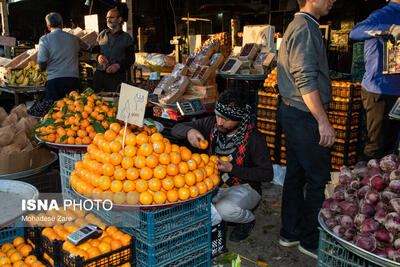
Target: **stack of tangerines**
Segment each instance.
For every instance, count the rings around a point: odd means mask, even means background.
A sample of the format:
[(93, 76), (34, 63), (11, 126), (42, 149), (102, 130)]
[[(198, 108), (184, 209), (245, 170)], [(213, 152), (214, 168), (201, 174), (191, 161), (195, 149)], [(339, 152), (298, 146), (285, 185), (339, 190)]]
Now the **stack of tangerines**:
[[(77, 246), (68, 241), (64, 239), (62, 247), (63, 250), (67, 251), (70, 255), (83, 257), (84, 260), (87, 260), (115, 250), (128, 245), (131, 243), (131, 236), (119, 230), (114, 226), (110, 226), (105, 229), (100, 237), (96, 239), (91, 239)], [(42, 235), (49, 238), (54, 235), (57, 231), (60, 232), (64, 231), (63, 229), (56, 227), (52, 228), (44, 228), (42, 231)], [(128, 257), (130, 253), (124, 253), (125, 258)], [(123, 257), (118, 257), (119, 259), (124, 260)], [(68, 233), (68, 235), (73, 232), (73, 231)]]
[(149, 136), (146, 132), (133, 132), (129, 129), (126, 130), (124, 148), (122, 144), (123, 140), (124, 127), (117, 123), (112, 123), (109, 130), (102, 134), (97, 134), (87, 149), (88, 153), (84, 156), (83, 160), (76, 163), (75, 168), (70, 177), (70, 184), (78, 193), (86, 195), (95, 199), (108, 199), (117, 204), (126, 204), (135, 205), (139, 203), (143, 205), (156, 205), (186, 200), (204, 194), (219, 184), (217, 164), (217, 156), (210, 156), (203, 154), (193, 153), (186, 147), (173, 144), (160, 133), (154, 133)]
[(32, 251), (32, 246), (26, 244), (23, 237), (18, 236), (14, 239), (12, 243), (6, 243), (1, 246), (0, 255), (0, 266), (5, 267), (45, 267), (45, 265), (37, 259), (35, 255), (30, 255)]
[(79, 94), (74, 90), (66, 97), (56, 102), (53, 108), (41, 119), (39, 124), (34, 133), (41, 139), (49, 142), (76, 145), (87, 145), (91, 143), (97, 132), (104, 132), (109, 127), (110, 123), (115, 122), (116, 108), (111, 103), (106, 101), (102, 98), (95, 95), (91, 89), (87, 89), (83, 93)]

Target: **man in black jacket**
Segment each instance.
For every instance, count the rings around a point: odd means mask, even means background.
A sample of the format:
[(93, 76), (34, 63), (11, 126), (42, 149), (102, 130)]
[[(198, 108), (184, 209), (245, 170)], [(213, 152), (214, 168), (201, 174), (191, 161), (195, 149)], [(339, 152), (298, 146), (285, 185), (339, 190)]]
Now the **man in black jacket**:
[(250, 115), (250, 107), (244, 102), (244, 98), (238, 91), (226, 90), (220, 96), (215, 108), (215, 115), (191, 122), (177, 124), (172, 129), (172, 135), (179, 139), (187, 139), (193, 147), (200, 148), (199, 142), (206, 139), (209, 143), (209, 154), (228, 157), (230, 162), (218, 160), (218, 167), (222, 184), (213, 200), (216, 208), (223, 220), (237, 224), (230, 236), (230, 240), (238, 242), (248, 237), (254, 225), (255, 216), (251, 210), (255, 208), (261, 198), (261, 182), (271, 181), (273, 177), (273, 171), (265, 136), (249, 123)]

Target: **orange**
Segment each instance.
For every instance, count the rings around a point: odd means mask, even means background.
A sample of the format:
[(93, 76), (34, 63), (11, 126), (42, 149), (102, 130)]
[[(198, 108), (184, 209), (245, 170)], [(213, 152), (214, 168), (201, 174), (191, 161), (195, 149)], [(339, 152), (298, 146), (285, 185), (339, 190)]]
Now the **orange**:
[(177, 165), (173, 164), (169, 164), (167, 167), (167, 174), (171, 176), (174, 176), (178, 174), (179, 172), (179, 167)]
[(136, 157), (134, 162), (135, 166), (135, 167), (140, 169), (146, 166), (146, 159), (145, 157), (140, 155), (141, 156), (138, 156)]
[(19, 251), (23, 257), (24, 257), (28, 256), (31, 251), (32, 251), (32, 247), (31, 246), (26, 244), (22, 244), (20, 248), (19, 247)]
[(82, 244), (78, 246), (78, 248), (83, 250), (86, 251), (91, 247), (90, 243), (88, 242), (84, 242), (86, 243), (82, 243)]
[(196, 184), (197, 188), (199, 189), (199, 193), (202, 194), (206, 193), (207, 191), (207, 187), (204, 182), (200, 182)]
[(200, 154), (200, 156), (204, 164), (208, 164), (209, 162), (209, 156), (206, 154)]
[(125, 202), (126, 196), (125, 198), (125, 193), (121, 192), (117, 192), (119, 193), (114, 193), (113, 198), (113, 202), (117, 204), (121, 204)]
[[(27, 264), (26, 264), (21, 260), (14, 262), (12, 267), (28, 267)], [(7, 267), (7, 265), (3, 265), (3, 267)]]
[(92, 247), (87, 250), (88, 257), (89, 259), (94, 258), (101, 255), (101, 251), (96, 247)]
[(120, 151), (122, 147), (121, 143), (115, 140), (111, 142), (109, 146), (110, 146), (111, 153), (112, 152), (118, 152)]
[(117, 167), (114, 172), (114, 178), (118, 180), (124, 180), (126, 176), (126, 172), (125, 169), (118, 167)]
[(136, 192), (130, 192), (126, 194), (126, 202), (131, 205), (134, 205), (138, 204), (139, 196), (140, 195)]
[(186, 187), (181, 187), (183, 188), (179, 188), (178, 193), (180, 201), (181, 200), (187, 200), (190, 196), (190, 192), (188, 188)]
[(162, 179), (166, 176), (167, 172), (166, 168), (160, 165), (158, 166), (157, 167), (153, 169), (153, 175), (155, 178)]
[(19, 253), (19, 252), (15, 250), (16, 251), (9, 256), (9, 257), (11, 261), (11, 262), (15, 263), (13, 262), (21, 261), (23, 259), (21, 253)]
[(180, 152), (182, 160), (185, 161), (187, 161), (191, 159), (192, 154), (190, 150), (188, 149), (182, 149)]
[(208, 141), (206, 140), (201, 140), (199, 143), (200, 150), (201, 149), (207, 149), (208, 145)]
[(68, 241), (64, 241), (63, 245), (62, 246), (63, 249), (68, 252), (73, 248), (75, 247), (72, 243)]
[(151, 193), (147, 192), (142, 192), (141, 194), (140, 192), (139, 200), (142, 205), (150, 205), (153, 201), (153, 197)]
[(83, 258), (85, 260), (87, 260), (89, 257), (87, 253), (85, 253), (87, 252), (81, 249), (77, 249), (79, 250), (75, 253), (75, 256), (79, 256)]
[(98, 246), (97, 248), (101, 251), (102, 254), (104, 254), (111, 251), (111, 247), (110, 244), (109, 244), (105, 242), (101, 242)]
[[(148, 167), (144, 167), (140, 169), (140, 177), (145, 180), (148, 180), (152, 178), (153, 177), (153, 173), (152, 169), (151, 169)], [(154, 176), (158, 178), (155, 174)]]
[(162, 134), (157, 132), (158, 133), (154, 133), (150, 136), (150, 140), (153, 144), (155, 141), (163, 141), (163, 136)]
[(180, 188), (184, 186), (185, 184), (185, 178), (181, 175), (177, 175), (175, 176), (174, 177), (174, 184), (176, 188)]
[(178, 165), (179, 173), (181, 174), (185, 174), (189, 171), (189, 167), (187, 163), (188, 162), (181, 161)]
[(165, 153), (169, 153), (167, 154), (171, 153), (171, 145), (169, 141), (167, 142), (164, 141), (164, 147), (165, 145), (164, 152)]
[(129, 157), (125, 157), (122, 159), (121, 166), (125, 169), (129, 169), (133, 167), (134, 163), (133, 159)]
[(127, 168), (126, 175), (127, 179), (132, 180), (136, 180), (139, 176), (140, 175), (138, 169), (134, 168), (129, 168), (128, 170)]
[(114, 131), (109, 129), (110, 130), (107, 130), (104, 134), (104, 139), (109, 142), (114, 141), (117, 136), (117, 135)]
[[(122, 138), (125, 130), (125, 127), (123, 127), (119, 132), (119, 136), (122, 136)], [(131, 132), (131, 131), (127, 126), (125, 134), (126, 136), (130, 134)]]
[(0, 259), (0, 265), (3, 266), (7, 266), (7, 263), (10, 267), (11, 266), (10, 263), (11, 265), (11, 260), (9, 258), (5, 257), (1, 258)]
[(202, 161), (201, 157), (198, 153), (194, 153), (193, 152), (192, 157), (191, 159), (195, 161), (197, 164), (198, 165), (202, 163)]
[(105, 141), (101, 143), (100, 146), (101, 150), (107, 153), (111, 153), (111, 149), (110, 144), (112, 142), (110, 142)]
[(211, 176), (214, 172), (214, 167), (210, 165), (208, 165), (205, 167), (206, 175), (207, 176)]
[(199, 195), (199, 191), (197, 187), (193, 185), (189, 187), (190, 197), (193, 198), (197, 197)]
[(127, 145), (126, 147), (125, 145), (124, 151), (124, 155), (127, 157), (134, 157), (136, 154), (136, 149), (135, 147), (131, 145)]
[(218, 158), (223, 161), (230, 162), (229, 158), (226, 156), (221, 156), (223, 157)]
[(170, 157), (171, 158), (170, 161), (172, 163), (177, 164), (181, 161), (181, 157), (179, 152), (171, 152)]
[(197, 164), (195, 160), (192, 159), (187, 162), (189, 170), (191, 170), (191, 171), (196, 169), (197, 168)]
[(159, 179), (154, 178), (148, 181), (148, 185), (149, 189), (153, 191), (153, 192), (158, 191), (161, 189), (162, 183)]
[(32, 264), (36, 261), (37, 261), (37, 257), (33, 255), (30, 255), (26, 257), (24, 262), (27, 264), (31, 265)]
[(125, 180), (123, 183), (123, 187), (122, 187), (124, 192), (128, 193), (129, 192), (135, 190), (135, 183), (129, 180)]
[(136, 190), (140, 193), (146, 191), (148, 189), (148, 185), (147, 181), (140, 179), (138, 179), (135, 184), (135, 186)]
[(122, 186), (123, 186), (122, 182), (118, 180), (113, 180), (115, 181), (112, 181), (110, 188), (111, 191), (115, 193), (120, 192), (122, 190)]
[(113, 226), (109, 226), (108, 228), (107, 226), (106, 233), (111, 236), (117, 231), (118, 231), (117, 227)]
[(111, 154), (111, 156), (110, 160), (111, 164), (116, 165), (120, 165), (122, 160), (122, 155), (118, 153), (115, 152)]
[(165, 149), (165, 145), (163, 141), (159, 140), (157, 140), (153, 142), (153, 149), (155, 153), (159, 154), (163, 153)]
[(109, 176), (109, 177), (113, 176), (115, 169), (113, 165), (111, 164), (104, 164), (102, 167), (102, 171), (105, 176)]
[(180, 150), (179, 146), (175, 144), (172, 144), (171, 147), (171, 151), (174, 152), (179, 152)]
[(110, 130), (114, 131), (117, 135), (121, 129), (121, 125), (118, 123), (111, 123), (110, 126)]
[(101, 241), (98, 239), (93, 239), (89, 241), (92, 247), (96, 247), (97, 248)]
[(198, 169), (194, 171), (193, 172), (196, 178), (196, 182), (199, 182), (203, 181), (204, 177), (203, 171), (199, 169)]
[(213, 182), (211, 178), (207, 178), (203, 180), (205, 181), (204, 182), (207, 187), (208, 192), (210, 190), (211, 190), (214, 186)]
[(13, 243), (14, 246), (17, 247), (19, 246), (17, 245), (23, 244), (25, 241), (23, 237), (17, 236), (19, 237), (14, 238)]
[(129, 245), (131, 242), (131, 236), (127, 234), (123, 234), (119, 239), (120, 242), (121, 240), (122, 245), (125, 246)]
[(115, 239), (111, 241), (111, 249), (114, 250), (118, 249), (122, 247), (122, 244), (119, 240), (115, 240)]
[(159, 162), (157, 157), (152, 155), (151, 155), (147, 157), (146, 160), (146, 166), (150, 168), (155, 168), (158, 164)]
[(165, 190), (169, 191), (167, 190), (170, 190), (174, 188), (174, 183), (172, 179), (167, 177), (168, 178), (163, 179), (162, 182), (162, 186)]
[(164, 153), (160, 155), (159, 158), (159, 163), (164, 165), (168, 165), (170, 162), (170, 155), (165, 153)]
[(138, 154), (146, 157), (152, 154), (153, 150), (153, 148), (150, 144), (146, 143), (145, 143), (141, 145), (139, 149)]
[(196, 182), (196, 178), (195, 174), (192, 173), (194, 172), (189, 172), (185, 174), (185, 177), (184, 175), (186, 185), (193, 186)]
[(136, 142), (139, 146), (145, 143), (148, 143), (149, 139), (147, 135), (143, 133), (139, 133), (136, 137)]
[(106, 190), (110, 188), (111, 181), (109, 177), (107, 176), (101, 176), (99, 182), (99, 186), (102, 190)]
[(125, 140), (126, 145), (128, 145), (135, 146), (136, 144), (136, 135), (132, 133), (128, 133), (130, 134), (126, 135)]
[(154, 202), (157, 204), (164, 204), (166, 200), (167, 197), (165, 193), (161, 191), (157, 191), (159, 192), (154, 193)]

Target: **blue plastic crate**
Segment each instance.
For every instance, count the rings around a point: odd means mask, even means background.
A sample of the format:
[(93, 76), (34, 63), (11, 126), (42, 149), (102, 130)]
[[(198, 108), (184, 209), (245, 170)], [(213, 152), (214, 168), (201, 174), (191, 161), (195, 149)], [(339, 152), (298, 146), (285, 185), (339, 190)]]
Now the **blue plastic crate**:
[(211, 266), (210, 252), (209, 250), (205, 248), (198, 251), (175, 261), (170, 264), (165, 265), (165, 267), (198, 267), (202, 266), (206, 267)]
[(349, 267), (377, 267), (379, 266), (353, 253), (338, 243), (335, 238), (330, 235), (320, 228), (319, 237), (318, 259), (317, 266), (320, 267), (340, 267), (344, 266)]
[(188, 203), (179, 205), (169, 208), (142, 210), (125, 211), (124, 227), (129, 228), (134, 228), (136, 233), (137, 237), (145, 238), (149, 243), (153, 243), (159, 237), (163, 235), (178, 231), (196, 223), (206, 219), (211, 220), (211, 200), (212, 194), (208, 194)]
[(186, 259), (188, 255), (192, 254), (200, 250), (204, 250), (211, 251), (210, 247), (211, 245), (211, 221), (206, 219), (206, 220), (178, 231), (162, 236), (154, 243), (148, 243), (147, 240), (136, 238), (136, 258), (138, 266), (165, 266), (166, 264), (170, 264), (180, 259)]
[(17, 236), (21, 236), (24, 237), (24, 230), (22, 221), (19, 219), (14, 223), (6, 227), (0, 229), (0, 245), (4, 244), (5, 243), (12, 243), (12, 242)]

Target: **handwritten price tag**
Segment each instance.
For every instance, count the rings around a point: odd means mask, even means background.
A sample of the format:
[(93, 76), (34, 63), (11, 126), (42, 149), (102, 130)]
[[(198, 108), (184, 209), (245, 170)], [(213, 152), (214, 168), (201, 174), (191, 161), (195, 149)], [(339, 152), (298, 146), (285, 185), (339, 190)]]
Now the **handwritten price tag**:
[(145, 90), (123, 83), (122, 82), (121, 87), (118, 109), (117, 119), (142, 127), (143, 123), (144, 115), (148, 97), (148, 92)]

